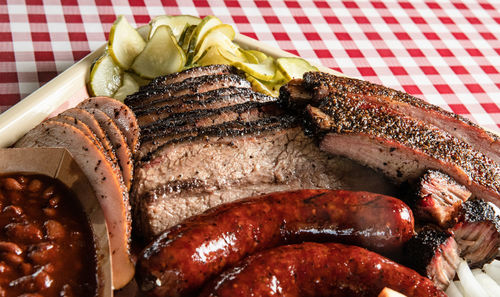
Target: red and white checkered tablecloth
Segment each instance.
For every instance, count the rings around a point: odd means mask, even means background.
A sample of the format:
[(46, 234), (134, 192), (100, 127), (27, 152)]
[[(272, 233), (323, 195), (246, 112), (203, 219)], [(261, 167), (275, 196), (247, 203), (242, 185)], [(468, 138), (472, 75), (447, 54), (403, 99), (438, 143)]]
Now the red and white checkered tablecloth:
[(28, 0), (24, 1), (0, 0), (0, 112), (5, 110), (63, 71), (107, 40), (109, 30), (117, 15), (125, 15), (130, 22), (138, 26), (145, 24), (154, 16), (168, 14), (216, 15), (224, 22), (232, 25), (241, 33), (320, 63), (351, 76), (358, 77), (402, 90), (469, 118), (485, 127), (500, 131), (500, 2), (492, 0), (464, 1), (246, 1), (194, 0), (190, 1), (172, 0), (151, 1), (133, 0), (129, 1), (113, 0), (78, 1), (74, 0)]

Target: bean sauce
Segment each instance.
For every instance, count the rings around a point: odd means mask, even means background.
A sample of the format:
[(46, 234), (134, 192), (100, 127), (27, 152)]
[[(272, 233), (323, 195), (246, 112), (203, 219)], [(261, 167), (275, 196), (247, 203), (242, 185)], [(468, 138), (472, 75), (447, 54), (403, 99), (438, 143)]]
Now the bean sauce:
[(21, 296), (33, 296), (60, 297), (95, 296), (97, 284), (96, 260), (94, 244), (89, 222), (78, 201), (72, 192), (57, 180), (42, 175), (18, 175), (0, 176), (0, 297)]

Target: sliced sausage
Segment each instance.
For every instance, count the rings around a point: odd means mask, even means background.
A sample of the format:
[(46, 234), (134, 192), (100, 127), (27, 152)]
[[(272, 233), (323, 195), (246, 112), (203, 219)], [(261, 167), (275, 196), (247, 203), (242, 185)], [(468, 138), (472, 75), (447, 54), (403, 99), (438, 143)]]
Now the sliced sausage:
[(116, 124), (120, 129), (126, 138), (130, 149), (134, 156), (139, 146), (139, 127), (134, 113), (129, 107), (117, 100), (107, 97), (92, 97), (81, 102), (77, 107), (82, 108), (96, 108), (101, 110), (109, 116)]
[(389, 287), (410, 297), (446, 297), (445, 293), (437, 288), (431, 281), (408, 268), (400, 265), (378, 254), (359, 247), (333, 243), (320, 244), (308, 242), (302, 244), (283, 246), (250, 256), (236, 266), (225, 272), (207, 286), (199, 297), (279, 296), (298, 297), (332, 296), (339, 297), (364, 296), (376, 296), (385, 287)]
[(113, 147), (117, 157), (118, 161), (126, 187), (130, 190), (131, 185), (133, 176), (133, 159), (132, 154), (124, 136), (117, 126), (114, 121), (102, 111), (98, 109), (94, 108), (85, 108), (88, 112), (92, 114), (106, 133)]
[(412, 212), (405, 204), (398, 199), (374, 193), (326, 190), (299, 190), (301, 191), (282, 192), (244, 199), (216, 207), (202, 214), (191, 218), (163, 233), (143, 251), (138, 260), (136, 276), (141, 289), (153, 296), (183, 296), (197, 290), (203, 283), (239, 261), (248, 255), (260, 250), (290, 243), (309, 241), (334, 241), (360, 245), (376, 251), (394, 255), (400, 252), (403, 244), (411, 238), (414, 232), (414, 224)]
[(104, 213), (109, 234), (112, 259), (113, 281), (114, 288), (118, 289), (128, 283), (134, 274), (134, 266), (129, 255), (129, 244), (131, 223), (130, 218), (130, 208), (128, 198), (128, 192), (123, 183), (121, 176), (101, 152), (84, 133), (69, 124), (48, 120), (35, 127), (16, 143), (15, 147), (63, 147), (69, 150), (75, 160), (86, 175), (93, 187)]
[(71, 125), (80, 130), (101, 150), (105, 155), (107, 153), (106, 152), (100, 140), (97, 139), (93, 132), (88, 126), (78, 119), (75, 118), (70, 116), (60, 114), (56, 116), (51, 118), (50, 119), (50, 120), (65, 123)]
[(114, 166), (118, 166), (117, 157), (106, 134), (101, 127), (98, 122), (90, 113), (85, 110), (78, 108), (72, 108), (64, 111), (59, 115), (69, 116), (77, 119), (81, 121), (90, 128), (90, 129), (102, 145), (105, 151), (105, 153)]

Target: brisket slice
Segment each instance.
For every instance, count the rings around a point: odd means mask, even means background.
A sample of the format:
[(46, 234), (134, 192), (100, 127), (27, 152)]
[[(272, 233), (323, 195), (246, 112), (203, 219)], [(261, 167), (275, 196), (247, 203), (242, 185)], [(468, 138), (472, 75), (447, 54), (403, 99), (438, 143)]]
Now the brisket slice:
[(493, 260), (497, 255), (500, 244), (500, 219), (495, 213), (491, 205), (479, 199), (465, 201), (460, 211), (458, 217), (458, 223), (450, 229), (454, 234), (456, 240), (461, 251), (460, 256), (466, 259), (470, 267), (481, 267), (485, 264)]
[(251, 123), (228, 123), (223, 126), (206, 128), (202, 134), (179, 138), (157, 149), (147, 162), (142, 162), (136, 169), (135, 182), (139, 181), (134, 189), (133, 197), (136, 222), (143, 235), (147, 237), (156, 235), (186, 218), (222, 203), (257, 194), (306, 188), (342, 188), (354, 190), (368, 190), (381, 193), (390, 194), (387, 184), (381, 176), (346, 159), (329, 155), (320, 151), (312, 139), (306, 136), (293, 118), (286, 117), (258, 121)]
[(161, 88), (155, 88), (149, 85), (142, 90), (126, 97), (125, 103), (133, 109), (133, 110), (147, 106), (166, 99), (170, 97), (207, 92), (216, 89), (231, 87), (251, 88), (251, 84), (245, 79), (238, 75), (232, 74), (224, 74), (222, 75), (208, 75), (186, 79), (180, 82), (167, 85)]
[(500, 166), (495, 162), (462, 141), (435, 127), (405, 115), (385, 106), (365, 101), (360, 98), (352, 97), (347, 98), (333, 97), (324, 100), (319, 107), (307, 106), (309, 128), (321, 138), (320, 148), (324, 151), (350, 158), (370, 167), (380, 170), (398, 182), (402, 182), (416, 179), (428, 169), (440, 170), (464, 185), (476, 196), (500, 205)]
[(208, 113), (203, 116), (197, 117), (187, 117), (179, 118), (178, 121), (173, 121), (163, 125), (159, 125), (142, 131), (141, 146), (138, 155), (138, 160), (145, 161), (149, 159), (151, 154), (159, 147), (174, 140), (201, 135), (210, 131), (204, 128), (213, 126), (210, 130), (221, 130), (227, 128), (226, 123), (233, 122), (232, 124), (244, 126), (245, 123), (252, 122), (267, 118), (268, 121), (273, 121), (272, 117), (281, 114), (282, 112), (275, 103), (250, 107), (247, 105), (238, 106), (230, 110), (220, 111)]
[(460, 260), (458, 245), (450, 232), (438, 230), (428, 226), (423, 228), (420, 232), (406, 243), (405, 247), (406, 265), (422, 275), (427, 277), (433, 281), (436, 286), (442, 290), (445, 290), (454, 277)]
[(161, 110), (165, 110), (170, 111), (171, 106), (176, 106), (195, 101), (199, 101), (202, 102), (208, 99), (215, 97), (220, 97), (234, 94), (239, 93), (244, 90), (251, 91), (251, 89), (246, 88), (230, 87), (222, 88), (200, 93), (183, 95), (179, 96), (169, 97), (164, 100), (158, 101), (157, 100), (154, 104), (150, 104), (142, 107), (138, 107), (134, 109), (134, 113), (139, 117), (146, 114), (153, 113), (157, 113)]
[(234, 106), (241, 105), (248, 102), (261, 103), (277, 102), (276, 98), (252, 91), (251, 89), (245, 89), (237, 88), (238, 91), (228, 95), (224, 95), (216, 94), (210, 97), (203, 97), (204, 100), (200, 100), (200, 94), (192, 95), (192, 99), (187, 98), (181, 103), (173, 105), (164, 106), (161, 108), (154, 108), (140, 113), (136, 113), (139, 124), (141, 128), (153, 125), (157, 125), (158, 121), (164, 122), (174, 118), (184, 117), (188, 114), (195, 114), (201, 111), (209, 112), (212, 111), (229, 109)]
[(406, 93), (375, 84), (366, 81), (346, 77), (342, 77), (320, 72), (309, 72), (304, 75), (304, 84), (305, 88), (311, 90), (315, 100), (320, 100), (325, 97), (334, 96), (346, 97), (353, 96), (360, 96), (366, 101), (385, 105), (413, 118), (429, 123), (464, 141), (496, 162), (500, 164), (500, 141), (496, 135), (488, 132), (465, 118), (428, 103), (421, 99), (412, 96)]
[[(191, 78), (208, 75), (234, 74), (238, 74), (242, 76), (241, 72), (236, 67), (228, 65), (218, 64), (216, 65), (212, 65), (200, 67), (196, 67), (190, 68), (180, 72), (174, 73), (167, 75), (158, 77), (152, 80), (149, 85), (158, 88), (174, 83), (177, 83), (189, 78)], [(140, 88), (142, 90), (149, 87), (145, 86)]]
[(449, 227), (455, 224), (457, 212), (461, 209), (462, 203), (466, 201), (470, 198), (472, 193), (465, 187), (459, 184), (449, 176), (441, 172), (433, 170), (428, 170), (419, 180), (416, 193), (413, 195), (415, 200), (411, 203), (416, 219), (434, 223), (443, 228)]

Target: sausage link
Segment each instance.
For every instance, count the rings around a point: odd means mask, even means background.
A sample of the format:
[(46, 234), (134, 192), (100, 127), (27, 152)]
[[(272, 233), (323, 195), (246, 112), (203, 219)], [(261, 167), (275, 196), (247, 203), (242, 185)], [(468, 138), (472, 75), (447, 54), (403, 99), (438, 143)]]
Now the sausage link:
[(205, 287), (200, 297), (279, 296), (297, 297), (334, 296), (338, 297), (365, 296), (376, 296), (385, 287), (389, 287), (410, 297), (446, 297), (445, 293), (440, 290), (428, 279), (408, 268), (400, 265), (378, 254), (356, 246), (351, 246), (335, 243), (327, 243), (323, 244), (307, 242), (300, 244), (283, 246), (252, 255), (248, 257), (236, 266), (225, 272)]
[(141, 290), (153, 296), (184, 296), (194, 293), (209, 279), (217, 275), (226, 268), (235, 264), (248, 255), (261, 250), (285, 244), (307, 241), (332, 241), (360, 245), (385, 254), (396, 254), (400, 252), (403, 244), (410, 239), (414, 232), (413, 216), (410, 208), (398, 199), (382, 195), (364, 192), (321, 190), (302, 190), (290, 192), (282, 192), (245, 199), (219, 206), (200, 215), (191, 218), (165, 232), (147, 247), (139, 257), (136, 276)]

